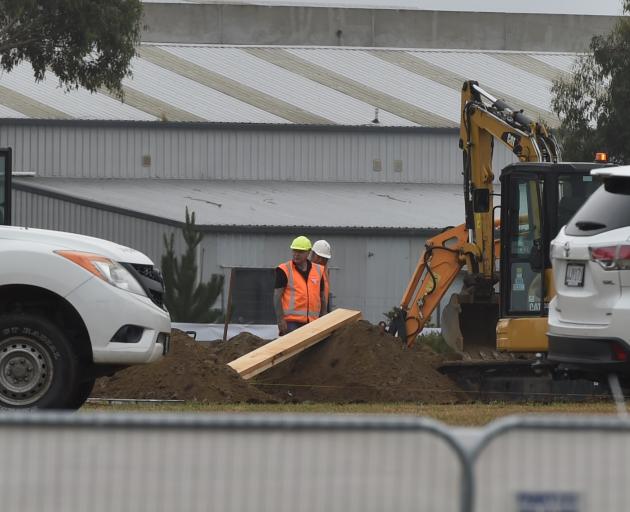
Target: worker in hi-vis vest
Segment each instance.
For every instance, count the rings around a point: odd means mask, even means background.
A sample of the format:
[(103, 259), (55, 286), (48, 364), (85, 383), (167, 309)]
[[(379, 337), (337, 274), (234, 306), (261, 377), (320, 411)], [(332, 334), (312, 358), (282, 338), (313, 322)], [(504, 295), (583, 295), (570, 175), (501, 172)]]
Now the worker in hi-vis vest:
[(292, 252), (292, 259), (279, 265), (276, 269), (274, 296), (274, 306), (277, 318), (280, 337), (322, 316), (327, 311), (327, 300), (324, 287), (324, 268), (320, 265), (310, 262), (308, 258), (312, 246), (310, 240), (304, 236), (297, 236), (290, 245)]
[(331, 301), (330, 288), (329, 271), (327, 266), (332, 256), (331, 247), (329, 243), (325, 240), (319, 240), (314, 242), (311, 250), (311, 254), (310, 258), (311, 262), (324, 266), (324, 289), (327, 302), (327, 312), (331, 311)]

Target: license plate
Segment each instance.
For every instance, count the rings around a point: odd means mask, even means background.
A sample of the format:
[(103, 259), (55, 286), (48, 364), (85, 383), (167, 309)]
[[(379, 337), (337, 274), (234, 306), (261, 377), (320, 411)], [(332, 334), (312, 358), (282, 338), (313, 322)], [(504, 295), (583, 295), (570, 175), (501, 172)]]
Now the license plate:
[(565, 285), (572, 287), (582, 287), (584, 283), (584, 278), (585, 264), (567, 264), (565, 279)]

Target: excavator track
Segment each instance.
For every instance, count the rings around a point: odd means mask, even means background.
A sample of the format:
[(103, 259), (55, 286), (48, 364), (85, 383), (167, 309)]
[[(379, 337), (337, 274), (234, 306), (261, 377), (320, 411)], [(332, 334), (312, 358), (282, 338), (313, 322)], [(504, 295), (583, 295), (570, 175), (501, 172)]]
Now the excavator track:
[(549, 371), (537, 371), (533, 365), (538, 361), (534, 358), (518, 359), (506, 354), (499, 354), (501, 359), (451, 361), (443, 363), (438, 369), (443, 374), (449, 377), (466, 393), (470, 400), (486, 403), (499, 402), (536, 403), (596, 401), (610, 398), (610, 391), (606, 382), (591, 381), (586, 379), (564, 378)]

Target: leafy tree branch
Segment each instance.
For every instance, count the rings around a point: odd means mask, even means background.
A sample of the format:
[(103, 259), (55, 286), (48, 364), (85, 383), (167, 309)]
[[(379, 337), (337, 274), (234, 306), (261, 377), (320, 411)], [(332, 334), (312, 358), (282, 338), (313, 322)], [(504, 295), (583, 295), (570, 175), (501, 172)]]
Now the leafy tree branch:
[[(561, 120), (559, 135), (564, 147), (564, 159), (576, 161), (592, 161), (596, 151), (606, 151), (611, 161), (617, 163), (629, 162), (630, 158), (630, 145), (626, 144), (630, 136), (630, 125), (627, 120), (630, 114), (630, 18), (624, 16), (619, 18), (616, 24), (609, 34), (593, 37), (590, 44), (589, 53), (584, 55), (577, 60), (571, 76), (555, 81), (552, 88), (552, 108)], [(624, 0), (624, 14), (630, 13), (630, 0)]]
[(36, 81), (42, 80), (48, 70), (57, 76), (61, 84), (68, 89), (83, 87), (93, 92), (102, 86), (118, 95), (122, 95), (121, 81), (130, 74), (129, 68), (131, 60), (136, 54), (135, 48), (140, 39), (141, 0), (0, 0), (0, 69), (9, 72), (25, 60), (31, 63)]

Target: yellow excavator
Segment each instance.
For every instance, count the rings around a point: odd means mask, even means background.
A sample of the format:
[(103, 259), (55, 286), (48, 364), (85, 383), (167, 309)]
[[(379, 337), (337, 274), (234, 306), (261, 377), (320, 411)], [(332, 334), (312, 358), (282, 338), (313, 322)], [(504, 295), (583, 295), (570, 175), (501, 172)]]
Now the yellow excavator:
[[(452, 295), (442, 314), (442, 334), (446, 342), (462, 356), (463, 360), (446, 364), (440, 369), (460, 382), (474, 382), (476, 387), (488, 376), (499, 377), (503, 389), (510, 388), (509, 381), (517, 375), (530, 376), (536, 353), (545, 353), (547, 348), (546, 332), (548, 304), (554, 293), (549, 254), (550, 241), (599, 184), (589, 172), (603, 163), (562, 163), (559, 145), (547, 127), (489, 94), (472, 80), (463, 84), (461, 99), (460, 147), (463, 152), (465, 223), (446, 230), (428, 240), (399, 306), (394, 311), (388, 330), (412, 345), (459, 274), (465, 268), (464, 285), (460, 292)], [(494, 140), (506, 145), (520, 161), (503, 169), (500, 175), (500, 194), (495, 193), (495, 176), (492, 169)], [(520, 382), (517, 386), (520, 390), (532, 384)], [(494, 206), (496, 196), (500, 196), (500, 206)]]

